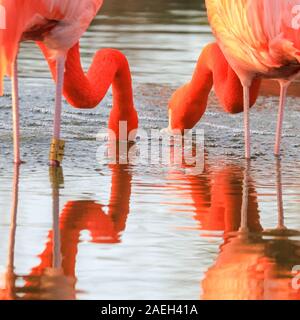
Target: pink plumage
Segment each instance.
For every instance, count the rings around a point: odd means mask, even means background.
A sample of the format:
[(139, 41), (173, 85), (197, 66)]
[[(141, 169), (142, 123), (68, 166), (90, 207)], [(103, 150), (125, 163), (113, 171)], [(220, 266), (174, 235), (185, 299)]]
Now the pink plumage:
[(18, 65), (17, 60), (19, 45), (20, 41), (31, 40), (43, 42), (46, 47), (51, 54), (56, 63), (56, 92), (54, 118), (53, 135), (49, 157), (51, 166), (56, 166), (60, 165), (63, 155), (64, 141), (60, 139), (61, 133), (62, 98), (66, 57), (69, 49), (75, 45), (86, 30), (96, 15), (104, 0), (0, 0), (1, 10), (5, 12), (6, 24), (4, 29), (0, 30), (0, 95), (3, 95), (3, 77), (6, 75), (11, 76), (12, 80), (13, 137), (14, 143), (14, 163), (18, 164), (22, 163), (20, 155), (19, 105), (18, 74)]
[(294, 23), (297, 15), (294, 9), (299, 4), (299, 0), (206, 0), (206, 4), (210, 23), (214, 33), (226, 57), (234, 64), (236, 69), (240, 69), (251, 72), (265, 74), (271, 72), (275, 69), (291, 64), (298, 64), (300, 61), (300, 35), (299, 28), (295, 28)]
[(254, 78), (259, 77), (266, 77), (278, 79), (281, 87), (281, 95), (277, 126), (276, 140), (274, 154), (280, 155), (280, 147), (284, 110), (288, 87), (291, 82), (300, 73), (300, 5), (299, 0), (206, 0), (206, 4), (210, 23), (219, 45), (228, 61), (228, 62), (237, 74), (244, 88), (244, 107), (245, 143), (246, 149), (245, 154), (246, 158), (251, 158), (250, 141), (249, 96), (249, 89)]
[(65, 54), (80, 38), (86, 30), (97, 13), (104, 0), (0, 0), (0, 3), (4, 8), (6, 12), (6, 29), (0, 31), (0, 95), (2, 92), (3, 75), (11, 75), (12, 71), (12, 65), (16, 57), (20, 41), (25, 33), (32, 31), (37, 33), (39, 29), (44, 32), (40, 34), (41, 38), (48, 48), (52, 50), (54, 57), (60, 53)]

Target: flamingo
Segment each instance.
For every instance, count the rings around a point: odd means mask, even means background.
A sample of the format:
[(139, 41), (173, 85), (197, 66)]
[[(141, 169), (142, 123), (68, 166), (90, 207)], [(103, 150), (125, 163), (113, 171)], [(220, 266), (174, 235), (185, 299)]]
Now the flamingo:
[[(244, 166), (233, 163), (227, 163), (216, 168), (207, 162), (205, 168), (205, 174), (196, 176), (187, 175), (180, 170), (171, 169), (168, 179), (175, 182), (174, 186), (180, 199), (191, 199), (195, 219), (204, 239), (211, 236), (216, 237), (216, 232), (221, 232), (223, 240), (218, 254), (212, 266), (206, 271), (201, 284), (201, 299), (208, 300), (235, 300), (252, 299), (259, 300), (263, 299), (274, 300), (300, 300), (300, 290), (293, 289), (291, 270), (299, 257), (297, 250), (300, 242), (289, 237), (299, 235), (299, 230), (292, 230), (284, 226), (284, 207), (283, 203), (281, 159), (277, 157), (275, 166), (276, 176), (276, 194), (278, 206), (278, 227), (273, 230), (264, 230), (261, 219), (257, 190), (251, 174), (252, 170), (250, 162), (246, 161)], [(183, 169), (188, 164), (182, 164)]]
[[(63, 167), (51, 167), (49, 173), (52, 191), (52, 202), (53, 226), (48, 235), (48, 240), (43, 251), (39, 256), (41, 261), (37, 266), (33, 267), (28, 275), (20, 276), (15, 273), (15, 251), (17, 228), (20, 170), (20, 165), (14, 165), (11, 213), (11, 219), (8, 250), (7, 266), (5, 272), (0, 275), (0, 300), (14, 300), (20, 298), (19, 294), (24, 293), (21, 299), (66, 299), (70, 300), (76, 298), (76, 292), (75, 288), (76, 282), (76, 261), (81, 230), (90, 230), (91, 242), (97, 244), (115, 244), (121, 242), (121, 233), (126, 230), (127, 219), (130, 214), (130, 204), (132, 184), (132, 172), (127, 164), (120, 164), (120, 159), (129, 152), (130, 147), (128, 145), (125, 152), (118, 150), (116, 156), (116, 163), (109, 166), (111, 173), (111, 183), (110, 198), (108, 206), (108, 213), (104, 212), (104, 206), (95, 201), (87, 200), (80, 201), (76, 200), (67, 201), (60, 214), (60, 190), (64, 181)], [(109, 152), (113, 152), (114, 146), (113, 141), (108, 147)], [(21, 287), (16, 283), (19, 278), (25, 282)]]
[(56, 83), (56, 92), (53, 137), (50, 152), (50, 165), (59, 166), (63, 158), (64, 142), (61, 138), (61, 125), (62, 95), (64, 95), (69, 103), (76, 108), (92, 108), (99, 104), (112, 83), (113, 85), (114, 101), (109, 123), (109, 128), (119, 134), (119, 121), (128, 120), (128, 131), (136, 129), (138, 121), (133, 101), (130, 69), (126, 57), (116, 50), (108, 49), (98, 51), (86, 75), (81, 66), (78, 40), (87, 29), (103, 3), (103, 0), (23, 0), (0, 0), (0, 2), (6, 13), (6, 29), (0, 31), (0, 94), (3, 94), (2, 80), (5, 75), (12, 76), (13, 123), (14, 141), (14, 163), (21, 164), (20, 149), (18, 78), (17, 58), (20, 41), (34, 40), (45, 55)]
[(217, 42), (207, 46), (201, 55), (191, 82), (177, 90), (172, 97), (169, 104), (169, 130), (182, 130), (192, 128), (200, 119), (204, 113), (207, 105), (207, 97), (213, 85), (217, 96), (225, 111), (232, 113), (244, 112), (245, 152), (245, 158), (251, 158), (250, 135), (250, 123), (249, 110), (254, 104), (258, 95), (261, 77), (278, 79), (280, 86), (280, 104), (278, 114), (275, 148), (274, 152), (276, 156), (280, 156), (280, 148), (285, 104), (289, 85), (300, 72), (300, 35), (297, 21), (298, 17), (296, 8), (300, 1), (294, 0), (206, 0), (206, 4), (209, 21)]

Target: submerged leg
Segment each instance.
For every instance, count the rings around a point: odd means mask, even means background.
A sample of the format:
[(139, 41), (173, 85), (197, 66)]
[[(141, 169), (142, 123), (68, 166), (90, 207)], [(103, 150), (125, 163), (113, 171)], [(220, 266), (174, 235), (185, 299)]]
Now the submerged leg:
[(13, 119), (13, 130), (14, 152), (14, 163), (17, 164), (21, 164), (20, 151), (20, 139), (19, 108), (19, 103), (18, 82), (18, 76), (17, 57), (16, 59), (13, 66), (12, 75), (12, 97)]
[(283, 198), (282, 181), (281, 166), (281, 162), (280, 158), (277, 158), (276, 161), (276, 184), (277, 196), (278, 216), (278, 222), (277, 229), (280, 230), (286, 230), (286, 228), (284, 224), (284, 215)]
[(290, 84), (290, 81), (286, 81), (282, 80), (280, 82), (279, 80), (280, 86), (280, 103), (279, 107), (277, 124), (276, 135), (275, 147), (274, 152), (276, 156), (280, 156), (280, 150), (282, 134), (282, 130), (284, 115), (286, 99), (287, 95), (287, 91)]
[(61, 241), (59, 221), (60, 195), (59, 190), (62, 179), (63, 181), (63, 174), (61, 166), (58, 168), (50, 168), (50, 178), (52, 186), (52, 203), (53, 225), (53, 248), (52, 246), (53, 253), (52, 268), (59, 271), (62, 267)]
[(62, 97), (64, 78), (65, 60), (65, 56), (61, 56), (57, 58), (57, 67), (56, 65), (57, 70), (56, 77), (57, 75), (56, 88), (55, 110), (54, 121), (54, 126), (53, 137), (51, 145), (50, 154), (50, 166), (60, 166), (63, 159), (64, 151), (64, 141), (60, 140), (61, 130), (61, 124), (62, 102)]
[(241, 223), (239, 231), (243, 233), (247, 233), (248, 231), (248, 215), (249, 195), (249, 180), (250, 164), (249, 160), (246, 160), (246, 165), (244, 170), (243, 189), (242, 198), (241, 217)]

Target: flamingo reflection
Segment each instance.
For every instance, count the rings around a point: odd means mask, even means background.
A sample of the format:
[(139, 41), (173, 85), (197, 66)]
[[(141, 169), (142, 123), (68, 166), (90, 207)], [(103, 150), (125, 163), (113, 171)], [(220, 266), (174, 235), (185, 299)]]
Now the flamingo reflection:
[(14, 257), (15, 243), (16, 231), (17, 219), (18, 201), (19, 179), (19, 174), (20, 168), (18, 164), (14, 164), (13, 184), (12, 195), (11, 218), (9, 240), (8, 252), (7, 265), (6, 270), (4, 274), (0, 275), (0, 300), (11, 300), (16, 298), (16, 279), (17, 277), (14, 271)]
[[(207, 188), (204, 193), (200, 192), (192, 193), (193, 201), (196, 213), (195, 217), (200, 223), (201, 229), (207, 231), (223, 231), (226, 233), (237, 231), (240, 227), (244, 227), (247, 220), (247, 228), (253, 232), (258, 232), (262, 230), (259, 220), (259, 214), (257, 197), (252, 179), (246, 173), (245, 180), (243, 169), (237, 165), (232, 164), (218, 170), (213, 171), (208, 175)], [(196, 185), (199, 178), (190, 176), (189, 178), (192, 184)], [(210, 200), (208, 204), (207, 197), (206, 193), (210, 195)], [(247, 173), (250, 168), (245, 168)], [(243, 215), (240, 214), (243, 210)]]
[[(219, 217), (212, 212), (209, 226), (211, 230), (220, 230), (220, 221), (224, 221), (224, 241), (220, 248), (220, 252), (213, 266), (207, 271), (201, 284), (202, 288), (202, 299), (211, 300), (284, 300), (300, 300), (300, 291), (292, 289), (292, 275), (291, 271), (294, 265), (299, 264), (300, 258), (299, 253), (300, 241), (290, 239), (289, 234), (299, 235), (298, 231), (289, 230), (284, 224), (284, 219), (281, 176), (281, 165), (279, 159), (276, 164), (277, 182), (278, 216), (278, 224), (276, 229), (267, 231), (262, 228), (259, 217), (257, 195), (250, 174), (250, 165), (248, 161), (245, 168), (240, 170), (240, 175), (236, 175), (237, 170), (229, 167), (224, 169), (221, 175), (224, 180), (217, 179), (213, 182), (217, 185), (217, 197), (220, 196), (218, 190), (223, 189), (223, 196), (222, 200), (223, 206)], [(242, 186), (239, 186), (243, 174)]]
[[(63, 177), (62, 168), (50, 167), (50, 178), (52, 185), (53, 228), (49, 231), (48, 238), (45, 249), (39, 256), (40, 260), (40, 264), (32, 269), (30, 275), (22, 277), (25, 282), (24, 288), (16, 288), (14, 284), (14, 280), (17, 276), (13, 274), (13, 247), (10, 251), (10, 262), (7, 269), (5, 295), (9, 299), (14, 299), (18, 298), (18, 293), (22, 293), (22, 298), (27, 299), (51, 299), (60, 300), (65, 299), (70, 300), (76, 298), (76, 277), (75, 272), (76, 262), (76, 258), (80, 241), (81, 232), (87, 230), (90, 234), (90, 241), (99, 244), (107, 243), (111, 244), (120, 242), (121, 233), (125, 230), (130, 205), (132, 175), (130, 168), (126, 165), (115, 164), (109, 166), (112, 174), (110, 199), (107, 211), (105, 213), (105, 207), (95, 201), (70, 201), (66, 203), (61, 213), (59, 212), (60, 198), (60, 189), (63, 183)], [(18, 189), (15, 187), (12, 215), (13, 217), (10, 248), (14, 246), (14, 241), (16, 229), (15, 219), (17, 211), (17, 199)], [(19, 175), (16, 172), (15, 179)]]
[(210, 300), (275, 300), (279, 299), (296, 300), (300, 299), (300, 292), (292, 288), (292, 268), (300, 263), (300, 241), (290, 236), (300, 236), (299, 230), (290, 230), (284, 223), (284, 208), (282, 187), (281, 160), (276, 159), (276, 185), (278, 209), (277, 226), (270, 230), (264, 230), (261, 224), (258, 202), (258, 195), (255, 188), (255, 183), (251, 176), (251, 163), (247, 160), (244, 167), (233, 164), (227, 164), (216, 167), (206, 163), (204, 174), (197, 176), (188, 176), (177, 171), (170, 176), (172, 180), (178, 179), (181, 186), (183, 181), (187, 182), (184, 193), (185, 199), (188, 195), (192, 200), (195, 213), (195, 218), (203, 235), (213, 236), (222, 232), (223, 243), (220, 247), (220, 251), (213, 265), (206, 273), (201, 283), (201, 299)]
[[(238, 231), (241, 226), (247, 222), (247, 227), (250, 231), (257, 232), (262, 231), (259, 214), (257, 195), (255, 190), (254, 183), (249, 174), (249, 164), (247, 161), (245, 169), (236, 164), (228, 164), (215, 167), (209, 164), (209, 161), (205, 161), (204, 170), (203, 174), (199, 175), (191, 175), (183, 174), (182, 168), (178, 167), (170, 172), (169, 179), (179, 181), (180, 185), (184, 183), (186, 187), (185, 197), (190, 197), (194, 208), (194, 215), (195, 219), (199, 224), (200, 229), (204, 231), (219, 231), (227, 233)], [(171, 151), (171, 162), (175, 157), (175, 153), (181, 151), (174, 148)], [(184, 162), (182, 166), (184, 168), (188, 167)], [(184, 153), (181, 158), (184, 160)], [(194, 144), (193, 148), (197, 147)], [(243, 210), (243, 215), (240, 214)]]

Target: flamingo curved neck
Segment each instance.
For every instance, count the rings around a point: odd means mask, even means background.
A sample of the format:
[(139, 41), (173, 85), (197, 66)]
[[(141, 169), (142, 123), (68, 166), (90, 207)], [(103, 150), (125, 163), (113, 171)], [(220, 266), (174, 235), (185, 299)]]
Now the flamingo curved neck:
[[(79, 44), (77, 43), (74, 47), (70, 49), (67, 55), (65, 69), (65, 76), (63, 93), (68, 102), (75, 108), (86, 109), (94, 108), (102, 101), (112, 84), (113, 96), (113, 105), (110, 117), (109, 128), (118, 133), (119, 121), (127, 121), (128, 132), (137, 128), (137, 117), (133, 99), (132, 83), (130, 70), (128, 62), (125, 56), (119, 51), (112, 49), (107, 49), (99, 50), (95, 55), (92, 63), (87, 73), (83, 70), (80, 57)], [(56, 79), (56, 63), (51, 57), (51, 53), (42, 43), (38, 43), (49, 65), (53, 78)]]
[[(170, 123), (171, 129), (177, 129), (181, 130), (193, 128), (203, 115), (206, 109), (210, 90), (214, 87), (215, 93), (221, 105), (226, 112), (233, 113), (238, 113), (243, 111), (243, 88), (238, 77), (228, 63), (218, 45), (214, 43), (205, 47), (199, 58), (191, 81), (177, 90), (173, 95), (169, 103)], [(254, 104), (258, 96), (260, 84), (260, 80), (255, 78), (250, 89), (250, 98), (251, 106)]]

